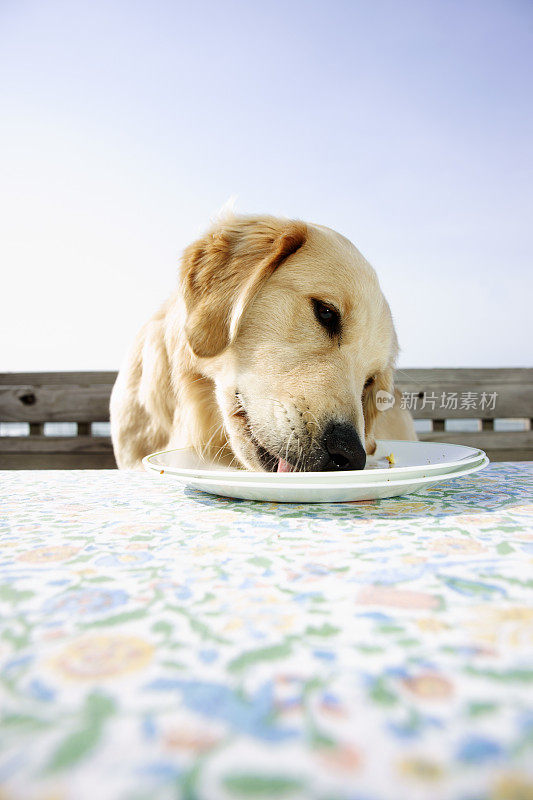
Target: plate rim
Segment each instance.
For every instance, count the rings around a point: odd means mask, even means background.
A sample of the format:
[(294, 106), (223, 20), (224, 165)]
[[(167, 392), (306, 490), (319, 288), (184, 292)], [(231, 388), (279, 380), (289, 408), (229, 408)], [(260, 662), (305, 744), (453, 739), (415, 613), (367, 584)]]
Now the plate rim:
[(367, 483), (334, 483), (330, 482), (325, 484), (307, 483), (278, 484), (259, 482), (235, 483), (229, 480), (212, 479), (199, 477), (184, 477), (168, 474), (174, 479), (183, 484), (207, 483), (221, 487), (230, 486), (238, 489), (239, 484), (243, 487), (260, 489), (262, 488), (287, 490), (318, 489), (369, 489), (387, 486), (392, 487), (409, 485), (414, 483), (422, 485), (431, 482), (439, 482), (461, 477), (483, 469), (490, 464), (490, 460), (485, 454), (478, 464), (468, 465), (463, 469), (457, 471), (419, 477), (413, 477), (402, 479), (379, 481)]
[[(464, 448), (473, 451), (461, 459), (424, 465), (411, 465), (396, 468), (402, 475), (424, 470), (432, 472), (444, 468), (447, 472), (459, 467), (466, 466), (486, 456), (485, 452), (481, 449), (459, 444), (442, 442), (382, 439), (377, 442), (387, 442), (392, 445), (399, 444), (424, 445), (454, 447)], [(301, 475), (312, 476), (312, 480), (316, 481), (319, 476), (323, 476), (327, 483), (335, 483), (335, 476), (340, 473), (333, 471), (319, 471), (280, 473), (274, 473), (246, 470), (236, 470), (226, 475), (239, 475), (239, 482), (248, 484), (256, 481), (256, 476), (260, 476), (272, 485), (277, 485), (280, 481), (289, 485), (298, 483)], [(145, 469), (151, 471), (164, 471), (177, 476), (178, 473), (184, 477), (192, 477), (201, 472), (205, 473), (205, 477), (212, 475), (214, 480), (220, 480), (220, 475), (224, 470), (214, 470), (186, 467), (175, 467), (155, 464), (150, 460), (159, 456), (184, 451), (194, 451), (194, 447), (188, 446), (159, 451), (149, 454), (142, 459), (142, 463)], [(378, 478), (383, 478), (391, 473), (391, 468), (378, 468), (370, 470), (342, 470), (343, 475), (355, 477), (370, 472)]]

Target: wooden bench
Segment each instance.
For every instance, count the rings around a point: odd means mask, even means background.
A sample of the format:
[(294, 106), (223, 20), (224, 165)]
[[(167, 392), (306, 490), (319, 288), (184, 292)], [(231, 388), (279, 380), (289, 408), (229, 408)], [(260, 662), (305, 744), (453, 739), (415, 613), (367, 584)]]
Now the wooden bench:
[[(116, 467), (109, 435), (95, 435), (96, 423), (106, 423), (109, 419), (109, 400), (116, 372), (56, 372), (52, 373), (0, 373), (0, 469), (95, 469)], [(503, 369), (410, 369), (398, 371), (395, 383), (403, 394), (402, 402), (408, 407), (416, 420), (426, 420), (430, 430), (418, 433), (420, 439), (466, 444), (484, 449), (492, 460), (533, 460), (533, 432), (530, 427), (533, 414), (533, 369)], [(46, 427), (55, 422), (76, 424), (72, 435), (47, 435)], [(499, 430), (499, 420), (518, 419), (523, 422), (523, 430)], [(476, 430), (465, 431), (449, 430), (454, 420), (470, 420)], [(7, 423), (27, 423), (26, 435), (9, 435)]]

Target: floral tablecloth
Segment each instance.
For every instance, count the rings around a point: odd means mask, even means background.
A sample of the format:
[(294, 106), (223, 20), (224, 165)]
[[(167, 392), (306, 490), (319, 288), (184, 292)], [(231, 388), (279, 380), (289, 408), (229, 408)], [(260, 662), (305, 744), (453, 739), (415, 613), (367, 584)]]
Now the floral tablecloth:
[(533, 464), (506, 463), (405, 498), (334, 505), (264, 504), (218, 498), (179, 486), (164, 476), (112, 471), (0, 472), (1, 534), (0, 569), (0, 799), (7, 800), (228, 800), (285, 798), (289, 800), (531, 800), (533, 796)]

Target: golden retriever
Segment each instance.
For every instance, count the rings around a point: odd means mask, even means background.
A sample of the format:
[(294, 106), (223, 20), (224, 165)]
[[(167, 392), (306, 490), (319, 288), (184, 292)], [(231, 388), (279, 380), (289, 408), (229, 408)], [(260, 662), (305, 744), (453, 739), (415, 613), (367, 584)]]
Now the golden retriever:
[(267, 216), (231, 216), (217, 221), (204, 236), (184, 250), (178, 289), (141, 329), (115, 383), (110, 402), (112, 441), (119, 468), (140, 468), (142, 458), (153, 451), (191, 446), (202, 452), (209, 446), (249, 470), (276, 471), (309, 471), (362, 469), (378, 438), (416, 439), (411, 416), (400, 406), (392, 384), (398, 345), (391, 313), (373, 269), (350, 241), (331, 229), (318, 225)]

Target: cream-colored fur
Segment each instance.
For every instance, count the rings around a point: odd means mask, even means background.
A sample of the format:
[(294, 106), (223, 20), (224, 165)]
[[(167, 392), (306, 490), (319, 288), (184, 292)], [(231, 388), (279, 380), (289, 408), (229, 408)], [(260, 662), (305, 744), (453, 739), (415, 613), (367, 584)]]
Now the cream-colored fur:
[[(141, 329), (119, 373), (111, 398), (111, 427), (114, 450), (119, 468), (139, 468), (144, 455), (159, 450), (190, 445), (201, 451), (209, 447), (251, 469), (272, 469), (265, 459), (283, 459), (300, 470), (321, 468), (324, 453), (323, 430), (333, 422), (342, 422), (354, 427), (368, 454), (374, 451), (376, 438), (417, 439), (411, 418), (400, 406), (398, 392), (394, 406), (386, 411), (378, 410), (376, 396), (379, 391), (393, 392), (393, 374), (398, 348), (392, 317), (373, 269), (349, 240), (326, 227), (270, 217), (230, 217), (216, 223), (207, 233), (184, 252), (177, 291)], [(313, 312), (315, 299), (340, 312), (340, 335), (330, 336)]]

